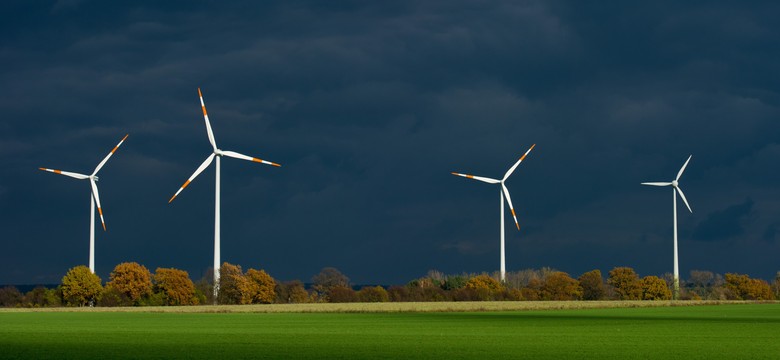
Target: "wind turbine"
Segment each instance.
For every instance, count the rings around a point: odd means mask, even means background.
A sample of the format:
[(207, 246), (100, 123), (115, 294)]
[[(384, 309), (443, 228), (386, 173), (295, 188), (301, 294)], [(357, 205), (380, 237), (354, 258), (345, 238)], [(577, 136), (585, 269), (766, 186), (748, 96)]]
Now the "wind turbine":
[(464, 177), (492, 184), (501, 184), (500, 193), (500, 220), (500, 271), (501, 281), (505, 281), (505, 241), (504, 208), (504, 195), (506, 199), (518, 230), (520, 229), (508, 190), (504, 183), (535, 146), (534, 143), (511, 168), (505, 173), (504, 177), (500, 180), (490, 178), (452, 172), (453, 175)]
[(94, 258), (95, 238), (94, 226), (95, 222), (95, 206), (96, 206), (100, 216), (100, 218), (104, 231), (106, 231), (106, 227), (100, 202), (98, 190), (96, 183), (99, 180), (97, 174), (109, 159), (130, 134), (126, 134), (123, 138), (109, 153), (97, 166), (91, 175), (86, 175), (78, 173), (64, 171), (45, 168), (38, 168), (41, 170), (67, 176), (82, 180), (89, 179), (91, 185), (90, 216), (90, 243), (89, 264), (89, 268), (92, 273), (95, 273), (95, 262)]
[(641, 183), (642, 185), (657, 186), (672, 186), (673, 190), (673, 216), (674, 248), (674, 296), (676, 300), (679, 295), (679, 279), (678, 256), (678, 246), (677, 223), (677, 194), (679, 194), (684, 203), (690, 212), (692, 213), (691, 208), (682, 190), (679, 186), (679, 180), (692, 157), (692, 154), (689, 157), (680, 169), (675, 179), (671, 182), (647, 182)]
[(279, 164), (257, 158), (244, 155), (236, 152), (220, 150), (217, 146), (213, 132), (210, 124), (202, 94), (200, 88), (198, 88), (199, 96), (205, 121), (208, 138), (212, 146), (213, 151), (180, 188), (169, 201), (170, 203), (203, 171), (216, 159), (215, 203), (214, 252), (214, 287), (213, 291), (215, 304), (216, 302), (219, 289), (220, 267), (220, 200), (220, 158), (224, 156), (266, 164), (279, 167)]

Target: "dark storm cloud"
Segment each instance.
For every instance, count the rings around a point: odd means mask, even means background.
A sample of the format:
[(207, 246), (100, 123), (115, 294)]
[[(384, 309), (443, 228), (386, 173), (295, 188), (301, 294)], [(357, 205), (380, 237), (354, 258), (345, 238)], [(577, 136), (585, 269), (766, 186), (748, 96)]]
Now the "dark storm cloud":
[[(0, 282), (58, 281), (67, 268), (86, 260), (88, 185), (34, 170), (41, 165), (88, 173), (126, 132), (131, 136), (101, 172), (100, 189), (110, 232), (98, 234), (98, 271), (104, 278), (118, 261), (136, 260), (149, 266), (181, 266), (197, 278), (211, 262), (214, 172), (208, 169), (170, 206), (165, 202), (210, 152), (195, 90), (202, 87), (219, 146), (284, 164), (280, 170), (226, 158), (222, 165), (223, 260), (262, 268), (281, 279), (308, 279), (323, 266), (337, 266), (357, 282), (400, 283), (436, 268), (446, 272), (494, 270), (498, 264), (498, 188), (449, 175), (452, 170), (499, 178), (531, 144), (539, 144), (507, 182), (522, 230), (518, 233), (507, 219), (507, 262), (510, 269), (551, 266), (573, 273), (633, 264), (641, 274), (669, 272), (667, 245), (671, 247), (671, 191), (641, 187), (640, 181), (670, 181), (689, 154), (695, 155), (681, 182), (695, 213), (680, 213), (681, 267), (775, 274), (777, 242), (761, 241), (779, 215), (778, 135), (777, 4), (679, 3), (471, 2), (312, 3), (301, 1), (254, 3), (141, 2), (118, 4), (90, 1), (4, 2), (0, 21), (0, 93), (0, 151), (4, 173), (0, 178), (4, 239)], [(712, 217), (747, 198), (755, 199), (749, 222), (728, 222), (744, 242), (728, 254), (707, 244), (728, 237)]]
[(692, 237), (697, 240), (706, 241), (719, 241), (731, 239), (745, 234), (745, 228), (748, 224), (753, 208), (753, 201), (748, 198), (743, 203), (731, 205), (724, 209), (712, 212), (700, 223), (695, 227)]

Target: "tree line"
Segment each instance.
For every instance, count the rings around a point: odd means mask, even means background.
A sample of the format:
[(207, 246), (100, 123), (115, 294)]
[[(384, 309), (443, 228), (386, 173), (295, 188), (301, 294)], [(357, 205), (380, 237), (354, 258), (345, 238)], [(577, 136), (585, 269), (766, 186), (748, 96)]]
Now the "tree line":
[[(309, 287), (299, 280), (279, 282), (264, 271), (251, 268), (245, 271), (240, 266), (224, 262), (220, 269), (219, 296), (214, 300), (210, 273), (194, 283), (186, 271), (172, 268), (157, 268), (154, 273), (137, 262), (125, 262), (116, 266), (105, 283), (85, 266), (77, 266), (68, 270), (57, 288), (38, 287), (24, 294), (12, 286), (0, 289), (0, 307), (119, 306), (164, 306), (222, 304), (268, 304), (273, 303), (362, 302), (495, 301), (596, 300), (672, 300), (672, 277), (669, 273), (661, 277), (652, 275), (641, 277), (631, 267), (617, 267), (609, 271), (605, 280), (599, 269), (586, 272), (575, 278), (564, 272), (549, 268), (523, 270), (506, 274), (506, 282), (499, 281), (498, 273), (462, 274), (449, 275), (433, 270), (426, 275), (402, 285), (390, 286), (364, 286), (356, 289), (348, 277), (335, 268), (327, 267), (312, 277)], [(780, 299), (780, 271), (771, 283), (742, 274), (729, 273), (722, 275), (708, 271), (692, 270), (688, 279), (681, 281), (680, 300), (767, 300)]]

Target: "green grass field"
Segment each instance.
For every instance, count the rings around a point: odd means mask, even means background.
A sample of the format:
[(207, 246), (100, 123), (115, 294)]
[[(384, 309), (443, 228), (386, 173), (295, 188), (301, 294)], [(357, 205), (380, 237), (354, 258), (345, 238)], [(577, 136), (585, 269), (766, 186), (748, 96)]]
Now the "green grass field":
[(657, 358), (704, 359), (725, 358), (780, 359), (780, 303), (634, 308), (472, 312), (312, 313), (252, 313), (98, 312), (0, 311), (0, 358), (105, 359), (128, 358), (223, 358), (391, 358), (395, 359), (462, 358), (548, 358), (552, 359), (575, 358)]

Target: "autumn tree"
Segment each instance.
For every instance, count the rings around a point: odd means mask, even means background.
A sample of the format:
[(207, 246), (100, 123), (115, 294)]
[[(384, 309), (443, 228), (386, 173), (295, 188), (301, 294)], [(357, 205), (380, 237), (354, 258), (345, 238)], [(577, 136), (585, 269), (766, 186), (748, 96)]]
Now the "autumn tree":
[(277, 282), (275, 290), (276, 290), (276, 303), (307, 303), (312, 301), (302, 282), (298, 280), (293, 280), (295, 281), (283, 282), (284, 283)]
[(341, 285), (336, 285), (329, 288), (328, 297), (328, 301), (332, 303), (341, 303), (358, 302), (359, 300), (357, 293), (350, 287), (345, 286)]
[(672, 293), (666, 281), (656, 276), (646, 276), (640, 280), (640, 285), (642, 292), (642, 300), (670, 300), (672, 297)]
[(360, 302), (389, 302), (389, 297), (388, 293), (382, 286), (375, 286), (373, 287), (367, 286), (360, 289), (357, 293)]
[(123, 294), (132, 302), (137, 304), (142, 297), (151, 295), (153, 286), (150, 272), (146, 267), (135, 262), (127, 262), (116, 265), (110, 276), (110, 280), (105, 287), (116, 289), (119, 293)]
[(642, 296), (642, 290), (638, 276), (632, 268), (628, 267), (616, 267), (609, 272), (609, 276), (607, 283), (613, 287), (620, 300), (639, 300)]
[(81, 265), (70, 269), (62, 279), (61, 289), (63, 298), (68, 305), (75, 306), (85, 306), (91, 304), (95, 304), (103, 289), (101, 285), (102, 281), (96, 274), (92, 273), (88, 267)]
[(520, 289), (521, 294), (521, 298), (526, 301), (536, 301), (541, 300), (541, 290), (543, 285), (543, 281), (539, 278), (531, 278), (526, 285)]
[(339, 286), (342, 287), (349, 287), (350, 283), (350, 279), (337, 269), (332, 267), (325, 267), (316, 275), (312, 277), (313, 289), (322, 297), (327, 297), (333, 287)]
[(403, 302), (408, 301), (410, 292), (408, 286), (390, 286), (387, 290), (390, 301), (395, 302)]
[(772, 288), (776, 299), (780, 299), (780, 271), (778, 271), (774, 280), (772, 284)]
[(197, 299), (195, 296), (195, 287), (187, 272), (182, 270), (171, 268), (157, 268), (153, 276), (154, 292), (162, 295), (163, 301), (165, 305), (197, 305)]
[(265, 304), (272, 303), (276, 296), (275, 290), (276, 286), (275, 280), (263, 270), (257, 270), (249, 268), (245, 275), (246, 280), (251, 284), (251, 292), (248, 293), (250, 299), (250, 303), (261, 303)]
[(601, 300), (605, 298), (606, 292), (603, 279), (600, 270), (594, 269), (581, 275), (578, 279), (582, 290), (582, 300)]
[(250, 291), (251, 284), (245, 279), (240, 265), (235, 265), (225, 262), (224, 262), (220, 268), (218, 303), (221, 304), (235, 304), (250, 303), (251, 301), (248, 297), (244, 298), (243, 293)]
[(567, 273), (558, 271), (560, 272), (554, 272), (548, 275), (542, 285), (541, 290), (541, 296), (543, 300), (573, 300), (577, 299), (581, 296), (582, 292), (578, 281), (570, 277)]
[(496, 294), (504, 292), (505, 288), (499, 281), (488, 275), (478, 275), (469, 279), (463, 289), (475, 291), (476, 292), (478, 299), (483, 301), (495, 299)]
[(726, 282), (725, 286), (731, 295), (730, 297), (735, 299), (754, 300), (770, 300), (774, 299), (771, 288), (765, 280), (759, 279), (751, 279), (748, 275), (727, 273), (725, 277)]

